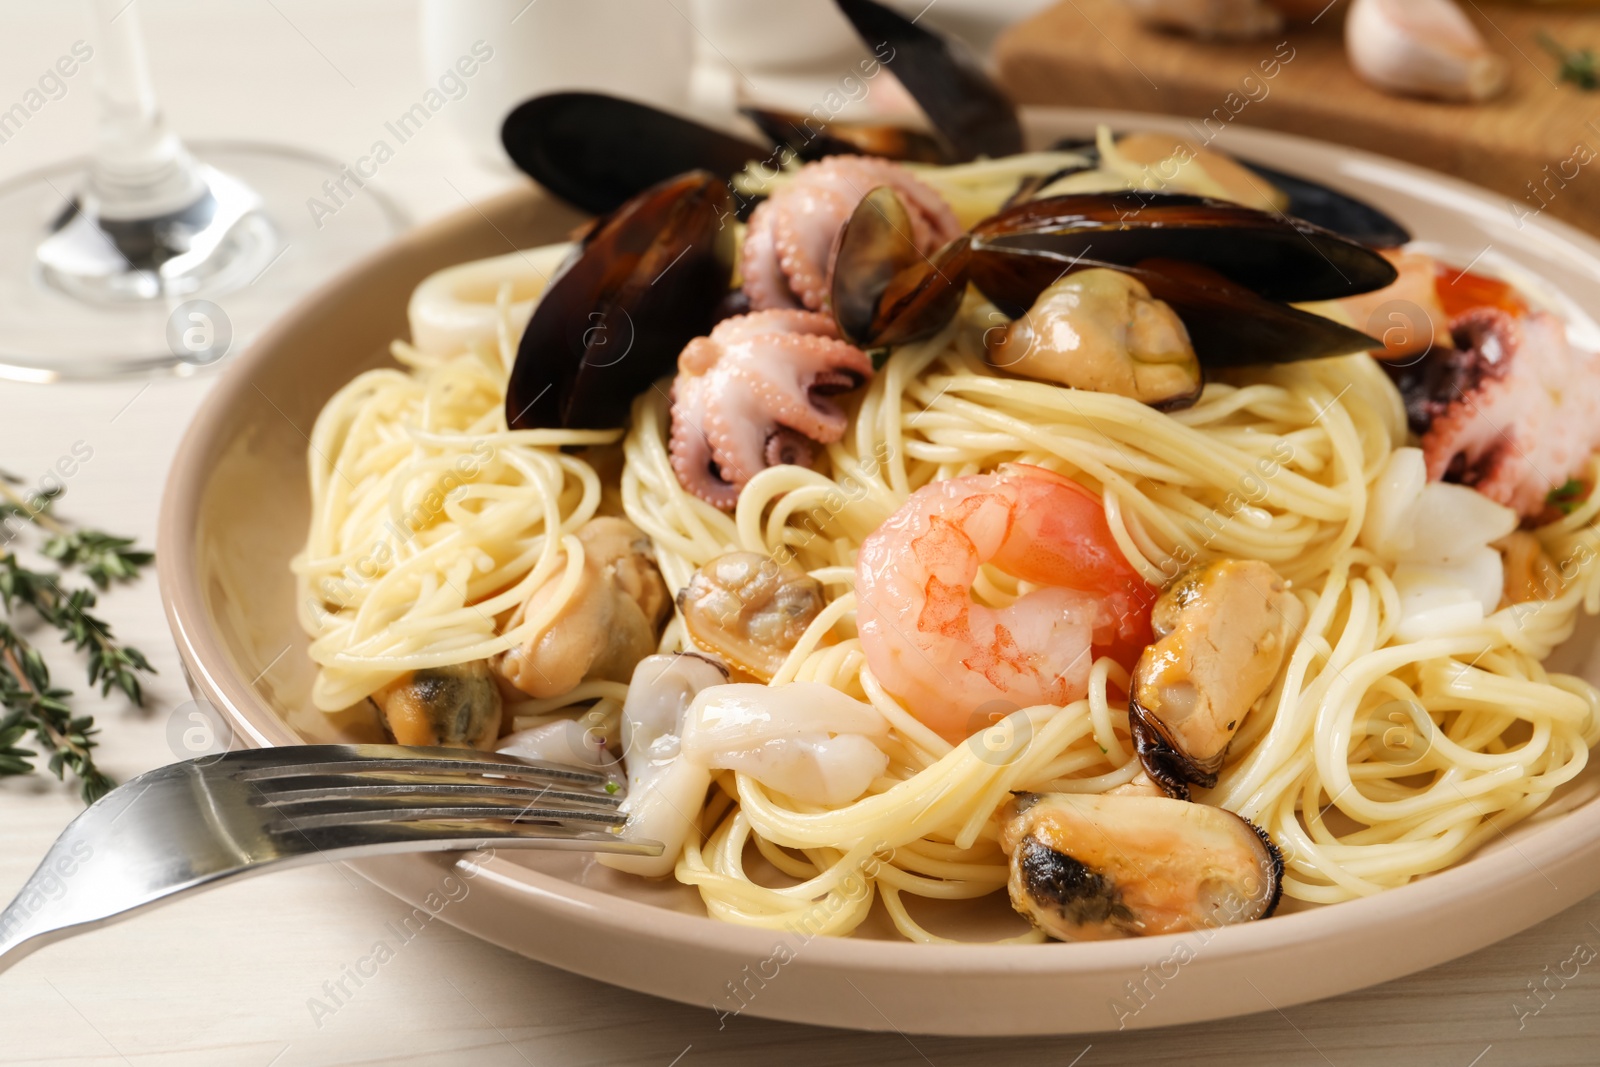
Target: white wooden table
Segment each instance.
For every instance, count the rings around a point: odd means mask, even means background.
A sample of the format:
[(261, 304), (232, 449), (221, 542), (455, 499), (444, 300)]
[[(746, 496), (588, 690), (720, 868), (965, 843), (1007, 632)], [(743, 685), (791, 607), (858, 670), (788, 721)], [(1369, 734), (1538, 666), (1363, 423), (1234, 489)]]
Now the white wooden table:
[[(703, 1065), (740, 1063), (1101, 1065), (1114, 1063), (1435, 1064), (1453, 1067), (1600, 1063), (1600, 967), (1590, 964), (1569, 980), (1550, 979), (1581, 943), (1600, 947), (1600, 896), (1501, 945), (1423, 974), (1326, 1002), (1174, 1031), (1006, 1041), (847, 1033), (736, 1017), (721, 1028), (716, 1014), (608, 987), (505, 953), (439, 922), (429, 925), (333, 1016), (317, 1019), (307, 1004), (409, 909), (347, 870), (332, 866), (288, 872), (229, 887), (38, 953), (0, 976), (0, 1063), (29, 1065), (446, 1063)], [(281, 141), (351, 158), (367, 146), (372, 128), (412, 99), (421, 81), (413, 6), (388, 0), (241, 0), (204, 6), (197, 0), (139, 0), (168, 114), (185, 134)], [(93, 454), (70, 479), (59, 509), (73, 519), (152, 542), (161, 484), (182, 429), (207, 396), (207, 380), (44, 387), (0, 385), (0, 467), (33, 480), (78, 445)], [(120, 779), (172, 760), (167, 720), (188, 699), (152, 578), (105, 599), (103, 612), (122, 638), (146, 651), (158, 669), (143, 710), (85, 698), (103, 726), (102, 763)], [(446, 211), (518, 179), (478, 163), (448, 129), (430, 127), (378, 180), (416, 219)], [(79, 806), (74, 790), (45, 778), (0, 780), (0, 897), (8, 900)], [(77, 4), (0, 0), (0, 102), (12, 102), (82, 33)], [(73, 88), (0, 148), (0, 180), (74, 152), (87, 142), (93, 113), (87, 84)], [(68, 657), (55, 656), (59, 678), (72, 681), (80, 671)]]

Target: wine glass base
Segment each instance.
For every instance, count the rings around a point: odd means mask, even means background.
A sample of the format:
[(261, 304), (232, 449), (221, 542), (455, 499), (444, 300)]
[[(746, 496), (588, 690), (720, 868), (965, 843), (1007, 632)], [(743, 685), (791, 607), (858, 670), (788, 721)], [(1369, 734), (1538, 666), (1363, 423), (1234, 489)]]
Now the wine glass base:
[(99, 289), (66, 283), (39, 263), (38, 246), (49, 235), (73, 224), (73, 204), (87, 170), (87, 160), (72, 160), (0, 184), (0, 378), (36, 382), (161, 374), (192, 375), (237, 351), (293, 303), (401, 232), (408, 220), (390, 200), (368, 186), (357, 186), (343, 177), (338, 160), (282, 146), (200, 141), (188, 145), (194, 156), (259, 196), (259, 205), (231, 228), (232, 254), (221, 259), (222, 269), (178, 277), (167, 285), (159, 275), (140, 278), (130, 271)]

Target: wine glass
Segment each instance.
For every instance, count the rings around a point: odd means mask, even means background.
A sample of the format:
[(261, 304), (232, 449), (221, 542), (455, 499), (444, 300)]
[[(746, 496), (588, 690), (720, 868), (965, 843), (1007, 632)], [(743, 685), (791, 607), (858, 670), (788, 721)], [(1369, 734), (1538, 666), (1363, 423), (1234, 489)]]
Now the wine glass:
[[(88, 0), (93, 18), (93, 44), (75, 48), (56, 69), (90, 68), (101, 114), (92, 156), (56, 164), (0, 184), (0, 377), (41, 382), (169, 371), (188, 375), (237, 349), (294, 300), (393, 236), (407, 221), (390, 202), (334, 160), (293, 148), (237, 142), (184, 143), (165, 126), (150, 82), (136, 11), (128, 0)], [(334, 206), (327, 216), (306, 210), (309, 197)], [(2, 133), (15, 108), (0, 115)]]

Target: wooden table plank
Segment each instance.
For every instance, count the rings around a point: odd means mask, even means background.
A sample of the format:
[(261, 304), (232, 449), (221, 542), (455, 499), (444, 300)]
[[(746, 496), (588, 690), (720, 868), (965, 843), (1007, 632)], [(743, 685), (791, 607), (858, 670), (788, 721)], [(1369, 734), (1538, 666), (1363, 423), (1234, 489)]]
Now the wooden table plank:
[(1556, 62), (1534, 41), (1537, 30), (1546, 30), (1568, 48), (1600, 47), (1600, 11), (1565, 8), (1549, 9), (1463, 4), (1491, 44), (1509, 63), (1509, 87), (1498, 99), (1479, 105), (1450, 104), (1387, 96), (1355, 77), (1344, 55), (1342, 21), (1349, 0), (1336, 0), (1315, 26), (1295, 26), (1263, 40), (1229, 43), (1202, 42), (1141, 27), (1119, 0), (1065, 0), (1005, 32), (996, 45), (996, 61), (1004, 85), (1018, 102), (1152, 111), (1193, 118), (1198, 140), (1214, 138), (1236, 121), (1371, 150), (1469, 179), (1506, 196), (1508, 209), (1520, 213), (1544, 210), (1595, 232), (1600, 226), (1600, 136), (1600, 95), (1554, 82)]

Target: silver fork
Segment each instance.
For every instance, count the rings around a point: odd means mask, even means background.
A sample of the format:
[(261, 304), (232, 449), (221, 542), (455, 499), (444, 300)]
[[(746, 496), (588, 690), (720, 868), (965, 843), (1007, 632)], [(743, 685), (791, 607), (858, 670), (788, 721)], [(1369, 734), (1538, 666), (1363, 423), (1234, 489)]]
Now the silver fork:
[(138, 776), (91, 805), (68, 826), (15, 900), (0, 915), (0, 971), (38, 947), (231, 878), (327, 860), (401, 852), (471, 850), (488, 846), (659, 855), (662, 844), (625, 840), (608, 831), (626, 824), (604, 775), (591, 770), (472, 750), (381, 745), (321, 745), (240, 751), (168, 765)]

